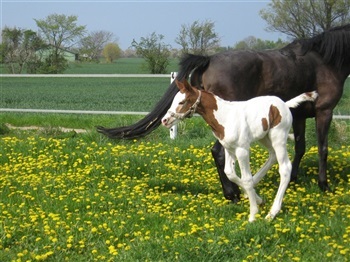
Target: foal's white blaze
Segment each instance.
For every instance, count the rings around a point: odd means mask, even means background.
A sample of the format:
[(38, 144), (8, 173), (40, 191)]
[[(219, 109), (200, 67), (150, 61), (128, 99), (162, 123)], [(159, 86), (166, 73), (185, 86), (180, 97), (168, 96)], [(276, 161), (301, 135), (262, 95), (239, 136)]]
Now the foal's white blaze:
[(179, 112), (181, 106), (180, 104), (185, 98), (185, 94), (180, 92), (178, 92), (175, 96), (171, 106), (170, 107), (168, 111), (162, 119), (161, 122), (165, 127), (169, 128), (176, 124), (181, 120), (177, 118), (176, 119), (173, 115), (172, 117), (172, 113), (176, 113)]

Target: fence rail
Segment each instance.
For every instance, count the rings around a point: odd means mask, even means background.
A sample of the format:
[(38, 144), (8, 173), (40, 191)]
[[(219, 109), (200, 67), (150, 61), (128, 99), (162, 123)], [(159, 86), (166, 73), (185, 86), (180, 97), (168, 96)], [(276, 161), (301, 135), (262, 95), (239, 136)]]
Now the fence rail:
[[(64, 110), (36, 109), (24, 109), (4, 108), (0, 108), (0, 112), (7, 112), (28, 113), (49, 113), (70, 114), (89, 114), (96, 115), (94, 114), (107, 115), (146, 115), (150, 112), (124, 111), (101, 111), (79, 110)], [(333, 115), (333, 119), (337, 119), (350, 120), (350, 115)], [(195, 116), (199, 116), (196, 113)]]
[[(168, 78), (170, 74), (0, 74), (0, 79), (1, 77), (20, 78), (80, 78), (100, 78), (98, 77), (105, 78), (128, 78), (128, 77), (132, 78), (136, 78), (140, 77), (145, 78)], [(171, 75), (172, 75), (176, 72), (172, 72)], [(350, 75), (347, 77), (350, 78)]]
[(92, 114), (119, 115), (146, 115), (149, 113), (147, 112), (125, 111), (101, 111), (81, 110), (69, 110), (41, 109), (24, 109), (4, 108), (0, 108), (0, 112), (5, 112), (34, 113), (52, 113), (73, 114)]
[[(135, 77), (136, 78), (140, 77), (145, 78), (169, 78), (169, 74), (0, 74), (0, 78), (3, 77), (17, 77), (24, 78), (28, 77), (33, 78), (80, 78), (99, 78), (97, 77), (106, 78), (125, 78), (129, 77), (131, 78)], [(53, 113), (76, 114), (89, 114), (122, 115), (147, 115), (148, 112), (120, 111), (100, 111), (78, 110), (61, 110), (39, 109), (22, 109), (4, 108), (0, 108), (0, 112), (7, 112), (40, 113)], [(339, 119), (350, 120), (350, 115), (333, 115), (333, 119)], [(170, 72), (170, 82), (173, 81), (176, 76), (177, 72)]]
[(23, 78), (100, 78), (98, 77), (105, 78), (136, 78), (140, 77), (145, 78), (169, 78), (169, 74), (0, 74), (0, 77), (4, 77)]

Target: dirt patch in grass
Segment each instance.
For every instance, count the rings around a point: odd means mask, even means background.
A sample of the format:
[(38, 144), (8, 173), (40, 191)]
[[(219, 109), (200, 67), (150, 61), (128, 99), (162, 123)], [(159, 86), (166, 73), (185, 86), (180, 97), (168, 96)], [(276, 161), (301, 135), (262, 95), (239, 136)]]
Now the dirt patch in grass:
[(53, 127), (55, 128), (49, 127), (51, 128), (36, 126), (24, 126), (20, 127), (14, 126), (10, 124), (6, 123), (5, 125), (8, 129), (13, 130), (24, 130), (24, 131), (28, 130), (32, 130), (45, 131), (49, 129), (54, 129), (60, 132), (66, 133), (70, 132), (81, 133), (85, 133), (88, 131), (84, 129), (69, 128), (61, 127)]

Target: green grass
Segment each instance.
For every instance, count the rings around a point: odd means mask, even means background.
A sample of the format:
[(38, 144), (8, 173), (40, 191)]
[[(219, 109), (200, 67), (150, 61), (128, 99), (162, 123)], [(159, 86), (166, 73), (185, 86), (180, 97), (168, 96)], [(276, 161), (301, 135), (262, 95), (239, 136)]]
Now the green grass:
[(341, 114), (346, 115), (350, 115), (350, 76), (345, 82), (344, 87), (343, 94), (339, 102), (334, 110), (334, 114), (339, 115)]
[[(77, 135), (65, 138), (34, 132), (25, 132), (4, 136), (0, 140), (1, 151), (0, 156), (0, 218), (0, 261), (209, 261), (345, 261), (350, 254), (349, 241), (350, 226), (349, 221), (350, 187), (348, 182), (350, 171), (349, 161), (350, 147), (331, 148), (329, 156), (330, 185), (335, 189), (334, 193), (321, 194), (317, 186), (317, 151), (315, 147), (310, 148), (303, 160), (299, 184), (289, 186), (281, 213), (270, 223), (263, 219), (271, 206), (278, 182), (276, 165), (257, 188), (267, 205), (260, 207), (260, 215), (255, 223), (247, 224), (249, 205), (245, 199), (237, 204), (231, 204), (223, 198), (210, 150), (209, 129), (205, 140), (187, 132), (195, 126), (187, 126), (182, 136), (173, 141), (159, 133), (140, 140), (114, 142), (96, 134)], [(252, 171), (256, 171), (266, 158), (265, 151), (255, 145), (252, 150)]]

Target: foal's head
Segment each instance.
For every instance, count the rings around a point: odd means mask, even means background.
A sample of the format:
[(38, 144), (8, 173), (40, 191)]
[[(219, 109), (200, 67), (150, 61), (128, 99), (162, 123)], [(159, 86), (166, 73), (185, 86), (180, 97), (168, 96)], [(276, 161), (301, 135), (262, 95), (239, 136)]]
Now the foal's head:
[(186, 80), (179, 81), (175, 79), (176, 84), (179, 89), (179, 91), (176, 95), (166, 115), (162, 119), (162, 123), (165, 127), (169, 128), (176, 124), (183, 119), (192, 117), (196, 110), (198, 105), (199, 105), (201, 96), (201, 92), (195, 88), (190, 85)]

